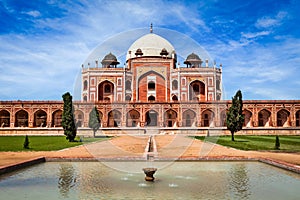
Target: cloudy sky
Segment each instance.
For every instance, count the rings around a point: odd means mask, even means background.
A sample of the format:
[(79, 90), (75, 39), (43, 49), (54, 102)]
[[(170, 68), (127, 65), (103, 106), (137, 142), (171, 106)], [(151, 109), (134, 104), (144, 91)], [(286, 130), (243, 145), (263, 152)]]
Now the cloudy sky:
[(202, 46), (218, 64), (223, 63), (223, 83), (226, 99), (230, 99), (237, 89), (241, 89), (245, 99), (300, 99), (300, 31), (299, 27), (300, 21), (300, 1), (294, 0), (252, 0), (242, 1), (238, 0), (176, 1), (156, 1), (146, 0), (142, 1), (102, 0), (33, 0), (29, 1), (17, 0), (1, 0), (0, 8), (0, 100), (61, 100), (61, 95), (67, 91), (73, 92), (76, 79), (80, 73), (81, 65), (97, 45), (121, 33), (132, 30), (149, 27), (149, 23), (154, 23), (154, 27), (177, 31), (190, 37)]

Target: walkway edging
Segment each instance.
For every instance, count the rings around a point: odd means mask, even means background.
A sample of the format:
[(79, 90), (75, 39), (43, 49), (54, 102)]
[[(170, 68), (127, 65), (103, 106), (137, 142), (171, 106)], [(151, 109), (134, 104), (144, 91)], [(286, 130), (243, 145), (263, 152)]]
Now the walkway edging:
[(41, 157), (37, 158), (28, 160), (18, 163), (10, 165), (0, 167), (0, 175), (11, 172), (28, 167), (33, 166), (31, 165), (39, 164), (45, 162), (46, 162), (46, 161), (45, 157)]

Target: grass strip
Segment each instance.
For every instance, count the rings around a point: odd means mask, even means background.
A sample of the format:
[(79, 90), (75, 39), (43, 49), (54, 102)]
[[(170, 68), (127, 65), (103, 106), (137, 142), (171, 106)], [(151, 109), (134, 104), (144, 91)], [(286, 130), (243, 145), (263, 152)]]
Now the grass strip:
[[(235, 141), (231, 141), (231, 136), (210, 136), (212, 137), (196, 136), (195, 138), (200, 140), (217, 143), (217, 144), (243, 150), (269, 151), (275, 150), (275, 142), (276, 136), (241, 136), (237, 135), (236, 137), (235, 135)], [(279, 136), (280, 144), (280, 150), (278, 151), (287, 152), (300, 152), (300, 136)]]
[(79, 139), (81, 138), (77, 137), (75, 142), (69, 142), (66, 138), (65, 136), (28, 136), (29, 140), (29, 149), (24, 149), (23, 146), (25, 140), (25, 136), (0, 136), (0, 151), (53, 151), (78, 146), (83, 144), (92, 142), (97, 141), (107, 140), (109, 138), (85, 138)]

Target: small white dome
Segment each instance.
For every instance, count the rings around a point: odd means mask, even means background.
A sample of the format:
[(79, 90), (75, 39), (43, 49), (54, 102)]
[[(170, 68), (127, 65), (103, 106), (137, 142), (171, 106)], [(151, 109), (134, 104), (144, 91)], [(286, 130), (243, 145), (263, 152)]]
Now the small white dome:
[[(162, 37), (153, 33), (149, 33), (136, 40), (129, 48), (127, 52), (126, 61), (130, 58), (133, 58), (137, 56), (135, 54), (138, 49), (141, 49), (143, 56), (161, 56), (160, 54), (163, 49), (167, 50), (168, 54), (167, 57), (172, 57), (172, 52), (175, 51), (174, 47), (171, 45), (172, 44)], [(129, 50), (132, 53), (130, 54), (129, 55)]]

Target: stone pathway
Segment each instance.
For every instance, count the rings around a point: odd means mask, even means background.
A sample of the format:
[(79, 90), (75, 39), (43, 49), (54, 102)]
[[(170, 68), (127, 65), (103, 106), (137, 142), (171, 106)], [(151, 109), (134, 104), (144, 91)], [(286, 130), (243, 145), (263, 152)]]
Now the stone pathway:
[[(19, 163), (31, 159), (39, 157), (58, 158), (106, 158), (137, 159), (145, 159), (144, 153), (149, 137), (144, 135), (140, 136), (134, 136), (124, 135), (108, 140), (57, 151), (39, 152), (0, 152), (0, 167)], [(208, 158), (229, 158), (233, 157), (246, 158), (262, 158), (273, 159), (293, 164), (300, 166), (300, 153), (278, 153), (268, 152), (246, 151), (237, 150), (232, 148), (225, 147), (211, 143), (208, 143), (181, 135), (158, 135), (154, 137), (157, 149), (157, 154), (155, 155), (157, 159), (168, 158), (178, 158), (193, 159), (201, 157)]]

